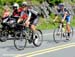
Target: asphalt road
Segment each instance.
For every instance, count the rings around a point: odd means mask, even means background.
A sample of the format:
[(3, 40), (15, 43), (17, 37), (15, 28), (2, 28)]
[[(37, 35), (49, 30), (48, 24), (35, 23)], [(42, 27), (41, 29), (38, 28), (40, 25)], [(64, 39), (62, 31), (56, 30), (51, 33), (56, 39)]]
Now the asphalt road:
[(14, 47), (13, 40), (9, 40), (5, 42), (1, 42), (0, 45), (0, 57), (75, 57), (75, 35), (73, 36), (71, 41), (66, 42), (62, 41), (59, 43), (55, 43), (53, 40), (53, 31), (51, 30), (47, 30), (43, 31), (43, 34), (44, 40), (41, 46), (40, 47), (36, 47), (32, 44), (27, 44), (27, 47), (23, 50), (19, 51)]

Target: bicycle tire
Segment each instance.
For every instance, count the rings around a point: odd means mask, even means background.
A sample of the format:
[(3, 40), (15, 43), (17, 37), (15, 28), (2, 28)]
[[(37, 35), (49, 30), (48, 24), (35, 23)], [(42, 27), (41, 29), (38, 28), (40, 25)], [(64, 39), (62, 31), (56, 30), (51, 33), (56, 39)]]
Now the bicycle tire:
[[(74, 32), (72, 25), (70, 29), (71, 29), (71, 30), (69, 38), (66, 34), (66, 40), (68, 37), (69, 41), (73, 38)], [(67, 32), (66, 31), (66, 33), (67, 33)]]
[(71, 32), (72, 36), (71, 34), (72, 38), (74, 34), (74, 30), (72, 26), (71, 27), (71, 31), (72, 30)]
[[(54, 31), (53, 31), (53, 39), (55, 43), (59, 43), (61, 40), (62, 39), (62, 30), (60, 30), (60, 32), (58, 31), (59, 30), (59, 28), (56, 29), (54, 29)], [(58, 37), (56, 37), (56, 33), (59, 33), (59, 34), (57, 34)], [(57, 39), (58, 38), (58, 39)]]
[(5, 30), (0, 33), (1, 34), (0, 37), (0, 41), (3, 42), (7, 41), (8, 37), (8, 34)]
[[(15, 34), (14, 45), (16, 49), (20, 50), (24, 50), (25, 46), (26, 48), (27, 41), (25, 37), (24, 35), (23, 37), (23, 33), (25, 32), (21, 32), (22, 36), (21, 37), (17, 37), (16, 34), (15, 32)], [(19, 48), (16, 42), (18, 40), (24, 40), (23, 44), (24, 44), (21, 48), (21, 45)], [(20, 44), (23, 45), (21, 43), (22, 41), (18, 44)]]
[[(43, 35), (41, 30), (37, 29), (37, 32), (34, 34), (33, 32), (33, 45), (37, 47), (41, 46), (41, 45), (43, 41)], [(37, 39), (38, 40), (41, 41), (36, 43)], [(38, 37), (35, 37), (37, 33)], [(38, 32), (39, 32), (39, 33), (38, 34)], [(39, 39), (40, 39), (41, 40), (39, 40)]]

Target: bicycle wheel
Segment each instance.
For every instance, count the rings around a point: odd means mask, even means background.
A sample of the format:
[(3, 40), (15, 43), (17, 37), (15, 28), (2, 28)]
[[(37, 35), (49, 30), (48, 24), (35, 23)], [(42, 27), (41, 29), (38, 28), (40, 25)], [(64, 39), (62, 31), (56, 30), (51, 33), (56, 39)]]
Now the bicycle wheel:
[(70, 36), (67, 35), (67, 31), (66, 34), (66, 39), (72, 40), (71, 39), (73, 38), (74, 30), (73, 32), (73, 27), (71, 25), (70, 31), (71, 29)]
[(26, 38), (25, 32), (21, 32), (19, 31), (15, 33), (14, 45), (16, 49), (20, 50), (24, 50), (24, 49), (26, 46), (27, 41)]
[(0, 40), (1, 42), (5, 42), (7, 40), (8, 36), (8, 32), (4, 30), (4, 32), (3, 30), (0, 34)]
[(1, 38), (2, 38), (2, 31), (0, 31), (0, 41), (3, 42)]
[(62, 37), (62, 30), (61, 30), (58, 28), (54, 30), (53, 34), (53, 38), (54, 42), (59, 43), (61, 41)]
[(74, 33), (73, 27), (71, 25), (71, 30), (70, 37), (73, 37)]
[(38, 47), (41, 46), (41, 45), (43, 41), (43, 35), (41, 31), (42, 30), (37, 29), (37, 32), (33, 33), (33, 42), (34, 46)]

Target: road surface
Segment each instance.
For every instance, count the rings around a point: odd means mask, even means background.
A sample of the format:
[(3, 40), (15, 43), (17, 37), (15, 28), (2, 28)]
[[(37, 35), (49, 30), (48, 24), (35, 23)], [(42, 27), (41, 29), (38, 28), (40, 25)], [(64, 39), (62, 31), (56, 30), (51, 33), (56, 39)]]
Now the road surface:
[(27, 47), (23, 50), (19, 51), (14, 47), (13, 40), (9, 40), (5, 42), (1, 42), (0, 45), (0, 57), (75, 57), (75, 36), (73, 36), (71, 41), (66, 42), (62, 41), (59, 43), (55, 43), (53, 40), (53, 35), (52, 37), (53, 33), (53, 30), (44, 30), (43, 33), (44, 40), (41, 46), (40, 47), (36, 47), (32, 44), (27, 44)]

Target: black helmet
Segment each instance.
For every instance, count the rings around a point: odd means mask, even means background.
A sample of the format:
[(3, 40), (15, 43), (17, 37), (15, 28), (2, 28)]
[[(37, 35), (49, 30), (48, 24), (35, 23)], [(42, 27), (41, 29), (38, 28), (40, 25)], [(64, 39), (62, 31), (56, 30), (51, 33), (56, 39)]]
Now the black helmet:
[(58, 5), (60, 7), (58, 8), (64, 7), (64, 3), (63, 5), (62, 3)]

